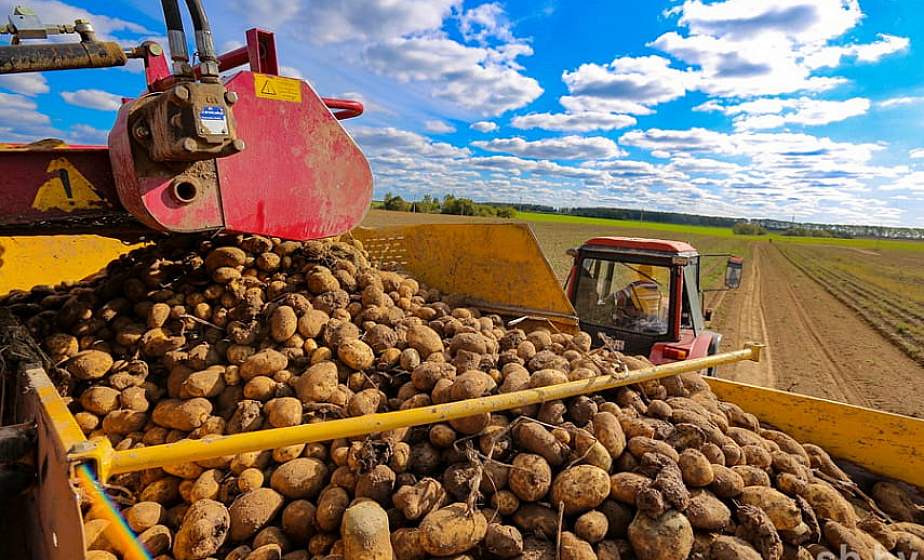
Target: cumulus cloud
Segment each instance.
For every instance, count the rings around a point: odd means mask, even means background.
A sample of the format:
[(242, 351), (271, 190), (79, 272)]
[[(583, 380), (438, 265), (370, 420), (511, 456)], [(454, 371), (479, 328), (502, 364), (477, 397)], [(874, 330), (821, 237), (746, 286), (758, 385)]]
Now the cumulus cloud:
[(562, 78), (571, 95), (561, 99), (562, 104), (572, 111), (600, 111), (648, 114), (651, 106), (678, 98), (685, 94), (693, 79), (692, 74), (671, 67), (669, 59), (655, 55), (640, 57), (620, 57), (605, 65), (590, 63), (580, 65), (575, 71), (564, 71)]
[(503, 47), (471, 47), (444, 37), (413, 37), (395, 39), (368, 46), (362, 55), (369, 66), (380, 73), (392, 76), (403, 82), (428, 82), (434, 95), (486, 116), (494, 116), (525, 105), (539, 97), (543, 90), (535, 79), (522, 74), (516, 60), (520, 56), (532, 54), (532, 49), (523, 43)]
[(857, 97), (845, 100), (824, 100), (803, 97), (799, 98), (761, 98), (737, 104), (723, 105), (713, 99), (693, 109), (699, 111), (718, 111), (734, 117), (733, 123), (737, 129), (744, 130), (769, 129), (781, 127), (790, 124), (817, 126), (839, 121), (864, 114), (870, 109), (870, 101), (865, 98)]
[(909, 42), (907, 38), (881, 33), (876, 41), (864, 44), (835, 45), (829, 44), (856, 26), (863, 15), (857, 0), (726, 0), (707, 4), (697, 0), (688, 0), (668, 11), (668, 15), (679, 15), (678, 25), (687, 29), (686, 35), (673, 30), (663, 34), (650, 45), (698, 68), (699, 79), (697, 89), (713, 95), (742, 97), (791, 93), (801, 91), (825, 91), (845, 82), (842, 77), (813, 75), (813, 70), (838, 67), (843, 58), (853, 58), (861, 62), (875, 62), (885, 56), (907, 49)]
[(510, 121), (513, 127), (521, 129), (539, 129), (559, 131), (582, 132), (597, 130), (611, 130), (625, 128), (635, 125), (637, 121), (634, 117), (627, 115), (597, 112), (580, 112), (578, 113), (532, 113), (515, 117)]
[(10, 74), (0, 75), (0, 87), (13, 92), (29, 96), (34, 96), (39, 94), (48, 93), (50, 89), (46, 79), (41, 73), (28, 73), (26, 74)]
[(69, 104), (87, 108), (105, 111), (117, 111), (121, 106), (121, 96), (108, 92), (96, 89), (81, 89), (74, 91), (61, 91), (61, 97)]
[(908, 151), (908, 157), (912, 159), (924, 159), (924, 148), (918, 148)]
[(451, 133), (456, 131), (455, 127), (448, 123), (444, 121), (438, 120), (429, 120), (424, 122), (424, 127), (427, 131), (440, 134), (446, 134)]
[(498, 125), (494, 122), (490, 121), (478, 121), (471, 124), (469, 128), (479, 132), (486, 133), (494, 131), (498, 129)]
[(570, 135), (558, 138), (550, 138), (530, 141), (521, 137), (503, 138), (497, 138), (486, 141), (478, 141), (472, 142), (473, 146), (487, 151), (508, 153), (524, 157), (541, 159), (568, 160), (607, 159), (624, 154), (613, 140), (603, 137), (589, 137)]

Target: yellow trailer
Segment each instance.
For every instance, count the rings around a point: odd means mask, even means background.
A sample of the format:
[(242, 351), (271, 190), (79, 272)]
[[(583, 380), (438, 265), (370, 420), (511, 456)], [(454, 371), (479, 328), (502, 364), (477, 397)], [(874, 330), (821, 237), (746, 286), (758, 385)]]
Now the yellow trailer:
[[(745, 348), (703, 358), (637, 370), (622, 376), (605, 376), (536, 389), (430, 407), (220, 437), (206, 441), (186, 440), (172, 444), (117, 451), (105, 440), (87, 441), (38, 360), (21, 359), (13, 372), (9, 363), (3, 376), (14, 381), (19, 395), (18, 420), (36, 422), (38, 442), (37, 483), (27, 496), (30, 549), (34, 558), (61, 559), (82, 558), (83, 530), (79, 494), (94, 496), (104, 505), (100, 482), (105, 483), (111, 475), (253, 450), (360, 435), (406, 426), (420, 425), (573, 396), (748, 359), (759, 360), (761, 345), (753, 343)], [(528, 226), (520, 224), (401, 226), (354, 230), (352, 234), (363, 242), (373, 261), (383, 268), (402, 269), (430, 287), (465, 297), (471, 304), (511, 319), (544, 323), (562, 331), (577, 330), (577, 318)], [(766, 423), (783, 430), (799, 440), (820, 445), (837, 458), (849, 460), (873, 473), (924, 488), (924, 421), (835, 402), (717, 379), (708, 379), (712, 389), (721, 399), (736, 403)], [(49, 253), (34, 253), (27, 262), (28, 274), (11, 269), (7, 260), (0, 269), (6, 289), (27, 288), (32, 284), (75, 279), (95, 271), (100, 262), (85, 261), (85, 268), (55, 269)], [(146, 557), (114, 508), (101, 506), (94, 511), (113, 520), (107, 535), (128, 559)], [(94, 254), (107, 261), (129, 248), (115, 245)]]

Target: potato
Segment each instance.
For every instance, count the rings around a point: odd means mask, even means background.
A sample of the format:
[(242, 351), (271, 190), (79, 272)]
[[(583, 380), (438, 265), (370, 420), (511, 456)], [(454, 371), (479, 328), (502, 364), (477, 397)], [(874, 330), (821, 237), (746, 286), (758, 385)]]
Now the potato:
[(285, 534), (295, 542), (300, 543), (306, 543), (316, 532), (315, 522), (316, 508), (312, 503), (306, 500), (294, 500), (286, 505), (281, 516), (281, 527)]
[(697, 530), (722, 532), (728, 526), (731, 520), (731, 513), (727, 506), (713, 494), (707, 490), (695, 490), (691, 492), (690, 503), (684, 512), (692, 527)]
[(274, 309), (269, 319), (270, 333), (273, 339), (278, 342), (283, 342), (287, 340), (296, 333), (298, 318), (294, 309), (286, 305), (280, 305)]
[(433, 478), (424, 478), (413, 485), (402, 486), (392, 495), (392, 501), (395, 507), (403, 514), (406, 519), (413, 521), (442, 506), (446, 499), (446, 494), (441, 484)]
[(534, 422), (527, 421), (516, 425), (513, 431), (513, 437), (517, 447), (543, 456), (550, 465), (557, 466), (562, 465), (570, 453), (568, 446), (561, 442), (544, 427)]
[(374, 388), (365, 389), (357, 393), (350, 398), (347, 410), (348, 416), (361, 416), (375, 413), (381, 405), (383, 398), (382, 392)]
[(674, 510), (669, 510), (657, 519), (653, 519), (642, 513), (637, 513), (628, 530), (628, 538), (638, 560), (685, 560), (692, 549), (694, 537), (692, 528), (686, 517), (681, 513)]
[(132, 531), (140, 533), (152, 527), (161, 523), (165, 517), (165, 510), (163, 506), (156, 502), (139, 502), (132, 506), (122, 512), (125, 519)]
[(762, 560), (761, 556), (748, 542), (736, 537), (721, 535), (712, 544), (709, 551), (710, 559), (721, 560)]
[(393, 556), (388, 517), (385, 511), (375, 501), (362, 501), (346, 509), (343, 516), (340, 532), (344, 545), (344, 556), (351, 559), (362, 560), (391, 560)]
[(680, 455), (678, 463), (681, 470), (684, 482), (689, 486), (698, 487), (702, 487), (709, 486), (713, 481), (715, 477), (711, 464), (707, 458), (700, 451), (690, 448), (683, 451)]
[(92, 413), (100, 416), (104, 416), (118, 408), (120, 403), (120, 392), (109, 387), (101, 386), (93, 386), (84, 391), (80, 397), (80, 405), (86, 410)]
[(114, 410), (104, 417), (102, 423), (102, 429), (108, 435), (126, 435), (140, 431), (147, 423), (148, 417), (147, 413), (131, 410)]
[(765, 511), (772, 521), (777, 530), (787, 530), (796, 528), (802, 521), (801, 511), (793, 500), (775, 489), (761, 486), (751, 486), (743, 488), (737, 499), (743, 504), (757, 507)]
[(152, 419), (157, 425), (172, 429), (184, 431), (190, 431), (202, 425), (212, 412), (212, 403), (204, 398), (195, 398), (187, 400), (169, 399), (160, 400), (155, 407), (152, 414)]
[(227, 247), (220, 247), (212, 250), (206, 257), (204, 261), (204, 267), (210, 272), (222, 267), (236, 267), (243, 266), (246, 261), (246, 254), (241, 248), (229, 246)]
[(757, 467), (749, 465), (736, 465), (730, 468), (740, 476), (744, 482), (744, 486), (771, 486), (771, 481), (769, 476), (766, 471)]
[(392, 495), (396, 478), (395, 473), (386, 465), (377, 465), (368, 471), (363, 473), (358, 477), (354, 491), (355, 498), (369, 498), (381, 504), (388, 504)]
[(640, 474), (629, 472), (620, 472), (610, 476), (610, 496), (615, 499), (623, 503), (635, 506), (637, 495), (643, 489), (648, 487), (653, 481), (649, 478)]
[(456, 369), (452, 364), (435, 362), (423, 362), (412, 371), (411, 376), (411, 380), (415, 388), (420, 391), (432, 391), (438, 380), (445, 379), (451, 381), (456, 377)]
[(714, 479), (709, 488), (715, 495), (721, 498), (729, 498), (737, 496), (741, 493), (744, 488), (744, 482), (739, 474), (727, 467), (713, 464), (712, 468), (714, 475)]
[(372, 348), (364, 342), (358, 339), (351, 339), (343, 342), (338, 346), (337, 351), (338, 358), (346, 365), (354, 370), (361, 371), (368, 369), (373, 365), (375, 358)]
[(400, 528), (392, 532), (391, 537), (391, 542), (394, 556), (401, 560), (425, 560), (429, 557), (420, 544), (420, 533), (418, 529), (414, 528)]
[(190, 373), (180, 384), (178, 395), (180, 398), (187, 399), (197, 397), (201, 397), (210, 398), (218, 396), (225, 389), (224, 372), (224, 368), (220, 366), (214, 366), (207, 369)]
[(264, 408), (269, 424), (276, 428), (295, 426), (302, 424), (302, 404), (299, 399), (292, 397), (280, 397), (266, 401)]
[(232, 519), (224, 505), (217, 501), (205, 499), (197, 501), (189, 507), (176, 534), (173, 545), (173, 556), (178, 560), (197, 560), (206, 558), (216, 553), (224, 543), (229, 533), (229, 529)]
[(319, 529), (330, 532), (336, 530), (340, 525), (343, 514), (350, 502), (349, 494), (343, 488), (329, 486), (321, 492), (317, 503), (316, 516), (316, 522)]
[(517, 557), (523, 552), (523, 539), (519, 530), (514, 526), (492, 523), (488, 525), (484, 541), (485, 549), (492, 555), (499, 558), (506, 559)]
[(265, 479), (265, 475), (260, 469), (254, 468), (247, 468), (238, 475), (237, 485), (240, 491), (245, 493), (254, 490), (263, 486)]
[(553, 507), (562, 504), (566, 516), (596, 508), (606, 499), (610, 492), (610, 478), (605, 470), (590, 465), (578, 465), (560, 472), (555, 478), (551, 487), (551, 498)]
[(593, 431), (594, 435), (600, 443), (610, 454), (613, 459), (618, 458), (626, 448), (627, 444), (627, 440), (620, 423), (616, 416), (608, 412), (600, 412), (592, 416)]
[(303, 403), (308, 404), (316, 402), (325, 402), (329, 400), (337, 388), (339, 381), (337, 367), (334, 362), (326, 361), (321, 361), (308, 368), (295, 382), (295, 390), (298, 397)]
[(790, 474), (782, 474), (778, 479), (778, 487), (784, 492), (797, 494), (806, 500), (816, 515), (824, 519), (836, 521), (851, 529), (856, 527), (859, 519), (852, 505), (839, 492), (824, 482), (808, 483)]
[(560, 542), (560, 556), (561, 560), (597, 560), (597, 557), (590, 543), (576, 536), (575, 534), (565, 530), (561, 535)]
[(232, 541), (239, 542), (249, 538), (255, 534), (271, 520), (282, 507), (284, 500), (283, 496), (271, 488), (258, 488), (258, 489), (242, 494), (236, 498), (228, 509), (230, 516), (230, 537)]
[(245, 560), (281, 560), (282, 556), (282, 549), (278, 544), (270, 543), (256, 548), (246, 556)]
[(137, 539), (151, 555), (156, 556), (170, 550), (173, 540), (173, 536), (169, 529), (163, 525), (155, 525), (138, 534)]
[(601, 541), (605, 538), (608, 531), (608, 519), (604, 513), (594, 510), (585, 513), (578, 517), (574, 524), (574, 532), (580, 538), (591, 543), (597, 543)]
[(64, 365), (65, 370), (79, 380), (89, 380), (100, 379), (108, 373), (113, 364), (113, 359), (111, 355), (105, 352), (98, 350), (87, 350), (74, 354)]
[(285, 355), (275, 350), (267, 348), (250, 356), (239, 366), (239, 374), (242, 380), (248, 381), (254, 377), (259, 376), (270, 376), (283, 369), (288, 365), (288, 360)]
[(481, 512), (476, 510), (469, 512), (465, 503), (456, 503), (431, 512), (424, 517), (419, 527), (421, 547), (429, 554), (440, 557), (451, 556), (462, 553), (472, 548), (485, 537), (487, 529), (487, 520)]
[(418, 351), (421, 357), (427, 357), (437, 352), (442, 352), (444, 349), (442, 340), (439, 335), (432, 328), (422, 325), (413, 325), (408, 330), (405, 337), (408, 346)]
[(647, 437), (634, 437), (628, 440), (626, 447), (630, 453), (639, 459), (646, 453), (658, 453), (668, 457), (675, 462), (679, 462), (679, 453), (664, 441), (652, 439)]
[(220, 490), (223, 477), (223, 473), (217, 469), (209, 469), (201, 473), (193, 484), (189, 492), (191, 503), (203, 499), (216, 499)]
[(544, 497), (551, 487), (552, 479), (552, 472), (548, 463), (542, 456), (528, 453), (520, 453), (514, 457), (508, 483), (511, 491), (521, 500), (525, 502), (532, 502), (537, 501)]

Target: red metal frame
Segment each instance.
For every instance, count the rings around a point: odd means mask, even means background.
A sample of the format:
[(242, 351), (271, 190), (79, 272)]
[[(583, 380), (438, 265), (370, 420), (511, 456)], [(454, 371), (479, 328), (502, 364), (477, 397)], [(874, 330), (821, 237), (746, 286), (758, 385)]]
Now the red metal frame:
[(619, 248), (634, 250), (640, 250), (675, 254), (697, 253), (697, 250), (692, 246), (684, 242), (668, 240), (622, 237), (599, 237), (588, 240), (585, 245), (591, 246), (601, 246)]

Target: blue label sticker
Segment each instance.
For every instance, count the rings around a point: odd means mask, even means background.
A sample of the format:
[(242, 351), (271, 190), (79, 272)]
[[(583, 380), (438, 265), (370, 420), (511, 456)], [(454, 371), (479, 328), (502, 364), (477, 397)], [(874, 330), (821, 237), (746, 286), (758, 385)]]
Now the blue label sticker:
[(225, 112), (223, 108), (219, 106), (206, 106), (201, 109), (200, 114), (200, 119), (207, 120), (225, 120)]

